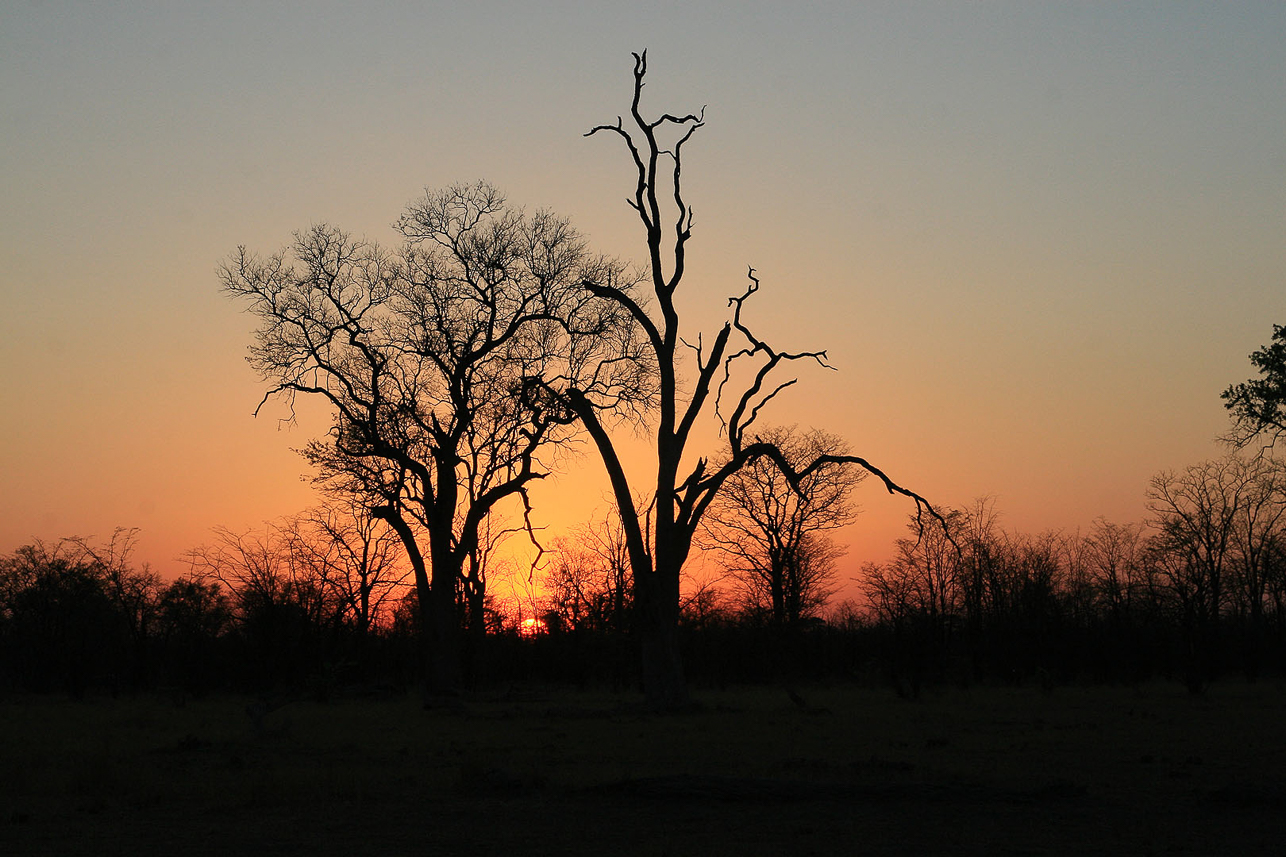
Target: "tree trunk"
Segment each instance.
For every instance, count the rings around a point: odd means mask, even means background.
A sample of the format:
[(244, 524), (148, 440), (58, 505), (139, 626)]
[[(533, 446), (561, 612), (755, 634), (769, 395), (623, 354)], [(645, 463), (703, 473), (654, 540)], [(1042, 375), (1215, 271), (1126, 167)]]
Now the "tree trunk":
[(463, 640), (462, 674), (464, 686), (471, 688), (476, 688), (482, 669), (480, 662), (485, 645), (487, 631), (486, 626), (485, 591), (476, 580), (469, 580), (465, 586), (465, 605), (467, 612), (466, 629)]
[(455, 570), (438, 568), (435, 562), (431, 592), (431, 604), (432, 624), (429, 630), (433, 641), (431, 653), (430, 680), (430, 693), (444, 695), (455, 694), (461, 687), (461, 659), (459, 626), (455, 602)]
[(671, 587), (668, 577), (653, 572), (644, 578), (645, 585), (636, 585), (638, 630), (641, 650), (642, 685), (647, 705), (656, 711), (671, 711), (686, 708), (690, 703), (680, 652), (678, 626), (678, 597), (677, 574)]
[(426, 689), (432, 692), (436, 691), (437, 682), (435, 664), (438, 648), (434, 643), (434, 637), (437, 626), (434, 605), (433, 587), (430, 582), (426, 562), (412, 531), (402, 516), (391, 506), (372, 508), (372, 515), (386, 521), (399, 536), (413, 569), (417, 599), (422, 662)]

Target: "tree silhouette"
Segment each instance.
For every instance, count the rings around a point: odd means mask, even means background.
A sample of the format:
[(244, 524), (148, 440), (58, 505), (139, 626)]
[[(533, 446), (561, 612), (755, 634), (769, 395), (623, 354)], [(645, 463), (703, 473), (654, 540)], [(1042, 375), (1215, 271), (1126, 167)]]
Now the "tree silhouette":
[[(728, 479), (704, 518), (702, 542), (720, 553), (739, 590), (743, 606), (756, 615), (766, 616), (776, 625), (793, 625), (817, 615), (834, 591), (835, 561), (846, 552), (825, 534), (852, 522), (858, 513), (851, 494), (867, 473), (839, 462), (820, 467), (793, 486), (772, 460), (765, 457), (748, 463)], [(801, 432), (793, 427), (771, 427), (760, 433), (759, 440), (776, 445), (792, 466), (801, 470), (818, 456), (845, 452), (843, 440), (817, 429)]]
[(630, 319), (616, 306), (590, 295), (580, 284), (588, 279), (628, 296), (634, 286), (621, 265), (592, 253), (568, 221), (543, 211), (531, 217), (509, 206), (495, 188), (479, 182), (429, 193), (409, 207), (397, 224), (405, 243), (393, 253), (324, 224), (297, 234), (293, 248), (262, 260), (241, 248), (221, 270), (225, 291), (246, 301), (261, 323), (249, 360), (271, 386), (267, 394), (292, 403), (298, 394), (323, 398), (333, 410), (332, 461), (341, 470), (347, 461), (382, 502), (374, 509), (399, 534), (414, 569), (423, 622), (432, 632), (431, 684), (440, 691), (454, 690), (462, 678), (455, 588), (489, 515), (503, 502), (525, 501), (528, 485), (548, 473), (539, 451), (570, 436), (573, 415), (551, 394), (571, 384), (626, 410), (646, 399), (646, 367), (634, 349)]
[(570, 536), (561, 537), (553, 542), (550, 561), (543, 574), (543, 581), (552, 607), (560, 616), (565, 627), (621, 634), (628, 626), (627, 614), (630, 604), (627, 576), (629, 571), (618, 524), (609, 521), (581, 526)]
[(113, 690), (145, 684), (161, 586), (159, 577), (148, 568), (134, 569), (128, 561), (137, 539), (137, 529), (117, 528), (105, 544), (77, 536), (49, 544), (38, 540), (0, 559), (0, 653), (24, 684), (34, 689), (64, 688), (79, 696), (96, 684), (109, 684)]
[(337, 497), (288, 521), (288, 533), (293, 549), (303, 562), (313, 568), (337, 601), (342, 621), (352, 625), (360, 640), (365, 639), (380, 623), (383, 614), (401, 592), (409, 572), (401, 562), (400, 540), (383, 520), (373, 515), (360, 494)]
[(157, 621), (157, 638), (162, 650), (162, 664), (166, 679), (179, 693), (179, 698), (208, 689), (216, 679), (216, 658), (218, 641), (232, 623), (232, 603), (218, 581), (190, 573), (179, 577), (164, 588), (159, 599)]
[(1090, 531), (1083, 541), (1082, 559), (1095, 589), (1100, 609), (1115, 622), (1129, 622), (1139, 602), (1146, 596), (1147, 573), (1142, 524), (1117, 524), (1098, 517), (1092, 524)]
[[(138, 672), (146, 669), (149, 645), (158, 608), (158, 601), (162, 586), (160, 577), (146, 563), (137, 570), (131, 565), (131, 557), (136, 546), (139, 530), (134, 528), (117, 527), (103, 545), (97, 544), (92, 539), (76, 538), (67, 540), (80, 552), (80, 561), (90, 567), (98, 577), (105, 591), (128, 628), (132, 656), (124, 660)], [(136, 683), (143, 677), (137, 674), (133, 678)]]
[(1148, 493), (1148, 504), (1155, 533), (1151, 541), (1158, 572), (1179, 607), (1186, 646), (1185, 679), (1190, 689), (1198, 692), (1217, 670), (1220, 640), (1220, 620), (1228, 595), (1228, 576), (1232, 570), (1238, 521), (1251, 486), (1247, 462), (1235, 456), (1229, 456), (1192, 465), (1180, 472), (1162, 472), (1152, 479)]
[[(586, 278), (588, 291), (626, 310), (644, 333), (648, 365), (654, 367), (660, 387), (652, 453), (657, 468), (643, 495), (648, 506), (640, 508), (597, 397), (575, 383), (566, 388), (565, 401), (584, 423), (606, 467), (625, 533), (633, 579), (645, 692), (651, 705), (665, 709), (687, 705), (687, 695), (678, 640), (681, 572), (704, 514), (726, 481), (741, 468), (763, 457), (771, 460), (794, 486), (821, 467), (840, 462), (854, 463), (881, 479), (888, 490), (914, 499), (919, 509), (933, 515), (931, 507), (918, 495), (898, 485), (870, 463), (855, 456), (823, 455), (797, 469), (774, 444), (758, 439), (751, 429), (765, 406), (794, 380), (777, 380), (776, 373), (786, 364), (801, 360), (827, 366), (825, 351), (787, 352), (775, 349), (752, 332), (743, 316), (748, 302), (761, 286), (752, 268), (746, 290), (728, 300), (733, 313), (707, 345), (700, 335), (683, 339), (677, 299), (684, 277), (694, 215), (681, 186), (683, 149), (704, 123), (704, 113), (645, 118), (639, 109), (647, 65), (646, 52), (634, 55), (634, 80), (629, 129), (621, 117), (613, 124), (595, 126), (586, 135), (611, 134), (623, 140), (635, 169), (636, 183), (629, 203), (645, 230), (652, 306), (618, 283)], [(729, 449), (716, 467), (704, 456), (692, 461), (685, 455), (699, 418), (719, 413)]]
[(1227, 437), (1236, 446), (1246, 446), (1256, 437), (1265, 435), (1274, 441), (1286, 433), (1286, 327), (1275, 325), (1270, 343), (1248, 357), (1261, 376), (1229, 387), (1220, 395), (1231, 415), (1235, 425)]

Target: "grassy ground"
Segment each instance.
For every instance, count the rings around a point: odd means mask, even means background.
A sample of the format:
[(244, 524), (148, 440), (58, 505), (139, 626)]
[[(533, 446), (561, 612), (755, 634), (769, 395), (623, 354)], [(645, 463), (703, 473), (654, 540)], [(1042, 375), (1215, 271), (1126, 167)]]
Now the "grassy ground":
[(458, 707), (426, 709), (417, 699), (295, 701), (259, 717), (246, 712), (257, 700), (222, 696), (178, 706), (162, 696), (78, 701), (30, 697), (0, 699), (0, 854), (726, 854), (1269, 854), (1286, 847), (1286, 689), (1276, 683), (1226, 684), (1191, 698), (1180, 687), (952, 690), (908, 702), (884, 691), (847, 687), (801, 688), (802, 707), (778, 687), (698, 693), (702, 707), (688, 714), (657, 716), (643, 712), (636, 698), (550, 689), (516, 689), (466, 698)]

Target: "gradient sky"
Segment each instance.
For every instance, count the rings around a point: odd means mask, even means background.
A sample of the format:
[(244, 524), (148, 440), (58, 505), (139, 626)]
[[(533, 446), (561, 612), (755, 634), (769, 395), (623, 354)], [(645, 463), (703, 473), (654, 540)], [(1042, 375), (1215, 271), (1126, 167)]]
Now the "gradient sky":
[[(580, 135), (628, 109), (632, 50), (649, 49), (648, 112), (706, 110), (707, 124), (688, 147), (684, 178), (697, 218), (685, 288), (690, 317), (712, 330), (753, 264), (765, 285), (752, 320), (780, 348), (827, 348), (837, 372), (806, 371), (771, 420), (826, 428), (933, 502), (958, 506), (994, 494), (1008, 526), (1029, 531), (1084, 528), (1096, 517), (1141, 520), (1148, 478), (1218, 454), (1226, 419), (1217, 393), (1251, 373), (1247, 357), (1286, 316), (1286, 3), (904, 3), (8, 3), (0, 16), (0, 437), (0, 552), (40, 538), (107, 535), (116, 525), (142, 528), (138, 557), (166, 574), (218, 524), (242, 529), (310, 505), (297, 448), (326, 425), (319, 410), (284, 429), (272, 414), (250, 417), (264, 389), (243, 360), (254, 320), (219, 293), (215, 266), (239, 244), (273, 252), (296, 230), (323, 220), (392, 244), (391, 222), (422, 189), (486, 177), (516, 203), (568, 214), (602, 251), (640, 259), (643, 241), (627, 206), (632, 170), (616, 139)], [(911, 505), (866, 488), (844, 572), (891, 555)], [(580, 475), (541, 488), (537, 511), (555, 532), (601, 505), (597, 461), (584, 457)]]

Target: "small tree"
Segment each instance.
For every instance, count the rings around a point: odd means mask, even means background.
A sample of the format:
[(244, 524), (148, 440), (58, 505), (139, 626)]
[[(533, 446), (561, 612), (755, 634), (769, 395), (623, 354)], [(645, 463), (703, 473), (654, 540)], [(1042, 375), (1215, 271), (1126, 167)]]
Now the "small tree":
[[(225, 527), (214, 528), (214, 541), (191, 550), (187, 556), (192, 580), (217, 583), (231, 594), (235, 627), (257, 674), (252, 679), (266, 684), (299, 679), (299, 671), (319, 669), (326, 639), (340, 621), (344, 608), (326, 578), (331, 569), (313, 562), (313, 557), (302, 551), (290, 518), (276, 524), (266, 524), (262, 530), (235, 531)], [(195, 597), (202, 593), (188, 592)]]
[(1131, 621), (1139, 603), (1146, 595), (1147, 573), (1142, 524), (1117, 524), (1098, 517), (1093, 523), (1089, 533), (1084, 539), (1082, 558), (1095, 589), (1101, 608), (1112, 621), (1123, 624)]
[(1251, 483), (1246, 461), (1233, 455), (1193, 465), (1180, 472), (1162, 472), (1152, 479), (1148, 494), (1153, 532), (1150, 543), (1158, 571), (1179, 610), (1187, 649), (1186, 677), (1190, 690), (1199, 690), (1215, 671), (1220, 645), (1219, 623), (1229, 595), (1228, 578), (1233, 566), (1237, 528)]
[[(818, 615), (835, 589), (835, 562), (847, 552), (825, 534), (853, 522), (858, 511), (851, 495), (866, 473), (842, 462), (820, 466), (794, 486), (771, 459), (764, 457), (747, 464), (728, 479), (703, 520), (703, 543), (719, 553), (737, 585), (743, 608), (756, 615), (765, 615), (776, 625), (793, 625)], [(793, 427), (775, 427), (760, 432), (759, 439), (777, 446), (788, 463), (799, 471), (820, 456), (846, 453), (842, 439), (815, 429), (803, 433)]]
[(292, 549), (329, 589), (344, 622), (355, 630), (360, 641), (383, 622), (392, 603), (401, 592), (410, 573), (402, 563), (400, 539), (382, 519), (373, 515), (361, 496), (351, 495), (332, 498), (330, 502), (309, 510), (289, 522), (288, 529)]
[(145, 670), (158, 593), (159, 578), (147, 568), (136, 570), (128, 562), (137, 531), (119, 527), (104, 545), (85, 538), (65, 538), (51, 545), (38, 541), (0, 559), (0, 655), (30, 688), (45, 689), (62, 686), (78, 695), (104, 680), (117, 688), (124, 679), (138, 683)]
[(200, 574), (189, 574), (180, 577), (162, 589), (158, 604), (157, 635), (163, 651), (166, 677), (182, 694), (198, 693), (207, 689), (220, 678), (216, 666), (215, 657), (219, 640), (232, 623), (232, 605), (221, 585), (213, 579), (203, 579)]
[(129, 660), (135, 672), (134, 681), (143, 680), (149, 657), (148, 647), (151, 641), (161, 587), (161, 578), (145, 563), (137, 570), (131, 563), (131, 557), (136, 546), (139, 530), (134, 528), (117, 527), (104, 544), (96, 544), (92, 539), (76, 538), (67, 540), (80, 552), (82, 562), (94, 570), (102, 582), (104, 589), (126, 622), (133, 651)]
[(544, 583), (555, 611), (559, 613), (566, 627), (621, 634), (628, 629), (631, 604), (628, 558), (618, 516), (613, 513), (576, 528), (571, 535), (553, 541), (550, 560), (544, 572)]

